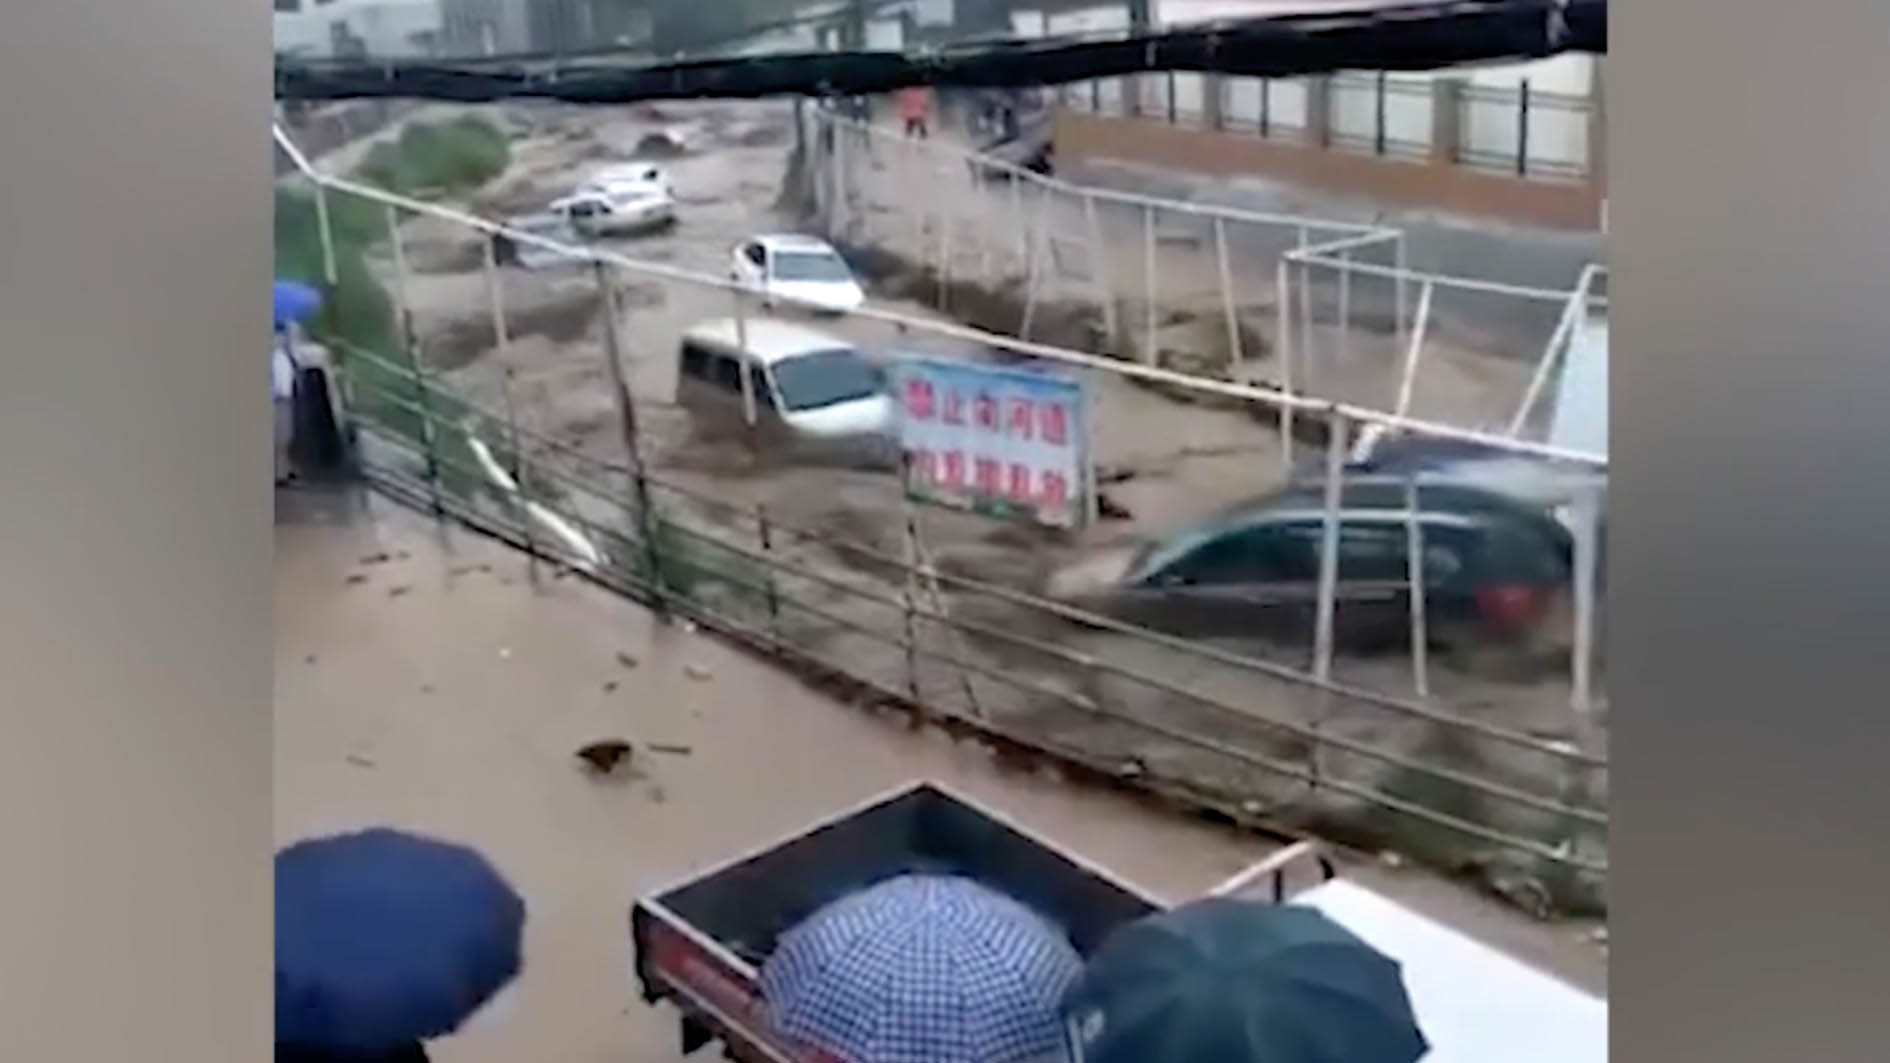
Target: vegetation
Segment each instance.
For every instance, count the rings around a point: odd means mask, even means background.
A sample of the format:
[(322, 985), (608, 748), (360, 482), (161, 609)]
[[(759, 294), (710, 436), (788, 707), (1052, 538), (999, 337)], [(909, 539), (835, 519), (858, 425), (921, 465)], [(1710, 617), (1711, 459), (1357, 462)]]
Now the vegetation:
[[(454, 428), (463, 409), (436, 388), (422, 389), (408, 371), (394, 303), (369, 266), (370, 256), (388, 240), (388, 211), (384, 205), (341, 193), (326, 196), (335, 267), (335, 283), (326, 283), (320, 213), (313, 189), (281, 185), (276, 191), (274, 224), (276, 277), (301, 281), (324, 291), (323, 309), (307, 325), (311, 336), (340, 354), (357, 414), (423, 448), (429, 419), (440, 442), (440, 481), (451, 489), (475, 481), (477, 465)], [(476, 115), (443, 122), (410, 124), (397, 139), (377, 145), (353, 175), (359, 180), (416, 198), (459, 194), (473, 190), (501, 172), (509, 162), (509, 146), (502, 130)]]

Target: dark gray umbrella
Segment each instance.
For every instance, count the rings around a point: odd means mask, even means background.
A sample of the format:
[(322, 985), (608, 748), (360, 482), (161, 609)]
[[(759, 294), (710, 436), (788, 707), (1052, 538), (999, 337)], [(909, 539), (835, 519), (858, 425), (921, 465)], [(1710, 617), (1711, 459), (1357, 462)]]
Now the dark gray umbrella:
[(1074, 1063), (1416, 1063), (1429, 1049), (1416, 1023), (1398, 964), (1316, 910), (1299, 906), (1259, 904), (1214, 896), (1141, 919), (1112, 932), (1092, 958), (1081, 979), (1065, 997), (1064, 1010)]

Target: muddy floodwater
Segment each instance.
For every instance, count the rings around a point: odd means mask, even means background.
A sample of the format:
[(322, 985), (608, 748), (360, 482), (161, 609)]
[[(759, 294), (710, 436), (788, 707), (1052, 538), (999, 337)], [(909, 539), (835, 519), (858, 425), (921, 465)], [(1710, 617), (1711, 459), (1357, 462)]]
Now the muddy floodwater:
[[(486, 852), (517, 884), (529, 907), (525, 971), (517, 985), (459, 1035), (435, 1046), (441, 1063), (509, 1063), (526, 1058), (592, 1063), (677, 1061), (673, 1011), (641, 1004), (631, 979), (626, 913), (634, 897), (914, 778), (934, 779), (970, 794), (1167, 899), (1188, 897), (1271, 850), (1271, 843), (1159, 813), (1138, 803), (1040, 775), (1001, 770), (986, 752), (826, 698), (746, 655), (698, 633), (656, 623), (644, 609), (577, 581), (547, 579), (533, 590), (524, 558), (513, 550), (367, 496), (287, 495), (280, 501), (276, 541), (275, 819), (278, 841), (374, 824), (389, 824), (461, 840)], [(1543, 927), (1410, 870), (1393, 873), (1367, 863), (1351, 870), (1410, 902), (1584, 984), (1599, 984), (1606, 963), (1580, 927)], [(603, 782), (581, 771), (574, 750), (599, 737), (624, 737), (639, 747), (624, 778)]]
[[(1558, 758), (1574, 747), (1605, 755), (1605, 713), (1578, 729), (1570, 711), (1566, 668), (1533, 666), (1524, 673), (1438, 665), (1430, 676), (1432, 713), (1391, 711), (1373, 702), (1315, 697), (1307, 687), (1243, 666), (1188, 655), (1134, 636), (1083, 628), (1000, 597), (949, 587), (937, 592), (942, 609), (996, 637), (916, 629), (914, 637), (970, 666), (913, 665), (882, 636), (901, 625), (901, 583), (888, 569), (908, 549), (907, 520), (940, 571), (1024, 592), (1040, 588), (1044, 574), (1086, 549), (1178, 523), (1274, 488), (1285, 467), (1276, 423), (1247, 409), (1189, 401), (1106, 372), (1085, 372), (1108, 518), (1075, 539), (940, 510), (911, 511), (890, 474), (770, 465), (700, 437), (675, 401), (678, 338), (691, 324), (739, 312), (728, 291), (622, 270), (621, 349), (640, 428), (639, 455), (657, 479), (656, 503), (699, 536), (757, 546), (759, 512), (771, 528), (768, 551), (810, 574), (778, 576), (772, 591), (807, 608), (768, 614), (775, 631), (817, 656), (955, 711), (977, 712), (1053, 742), (1243, 800), (1254, 812), (1313, 807), (1310, 823), (1342, 823), (1388, 845), (1405, 838), (1436, 862), (1466, 871), (1504, 862), (1489, 840), (1426, 827), (1422, 838), (1341, 788), (1315, 792), (1265, 766), (1150, 733), (1148, 726), (1176, 728), (1274, 763), (1307, 761), (1307, 738), (1264, 723), (1281, 720), (1339, 743), (1319, 770), (1597, 859), (1605, 852), (1599, 830), (1565, 827), (1544, 808), (1574, 792), (1605, 802), (1605, 770), (1577, 780)], [(558, 501), (599, 524), (619, 523), (627, 452), (605, 364), (605, 322), (592, 273), (582, 266), (498, 270), (510, 343), (497, 348), (480, 240), (465, 230), (422, 216), (404, 225), (405, 290), (424, 360), (448, 385), (517, 426), (526, 455), (563, 474)], [(787, 104), (747, 103), (597, 110), (523, 109), (507, 114), (515, 136), (513, 166), (467, 205), (493, 217), (532, 213), (602, 165), (636, 156), (661, 131), (680, 221), (671, 231), (611, 245), (626, 257), (725, 277), (735, 243), (753, 234), (806, 228), (803, 205), (782, 200), (795, 133)], [(961, 180), (926, 184), (930, 170), (887, 152), (862, 164), (849, 248), (867, 281), (872, 305), (922, 322), (950, 320), (934, 309), (939, 278), (918, 261), (932, 233), (909, 205), (942, 195), (990, 197), (959, 212), (1002, 223), (1006, 192)], [(1153, 260), (1170, 299), (1149, 331), (1147, 307), (1126, 328), (1153, 336), (1164, 364), (1206, 366), (1230, 347), (1198, 232), (1163, 229), (1150, 260), (1129, 231), (1105, 233), (1126, 277)], [(1453, 347), (1416, 386), (1416, 411), (1476, 426), (1494, 420), (1528, 375), (1527, 361)], [(1363, 332), (1344, 341), (1325, 334), (1320, 378), (1333, 396), (1384, 407), (1395, 344)], [(955, 250), (954, 312), (1000, 330), (1018, 281), (1002, 276), (1003, 250)], [(863, 347), (1015, 361), (974, 342), (851, 317), (817, 325)], [(1080, 304), (1085, 280), (1080, 264), (1047, 279), (1032, 338), (1081, 347), (1099, 324)], [(1363, 748), (1459, 768), (1525, 796), (1512, 806), (1423, 791), (1393, 759), (1346, 752)], [(1238, 309), (1244, 359), (1215, 370), (1248, 379), (1275, 379), (1266, 344), (1273, 315), (1264, 284)], [(1333, 676), (1352, 687), (1409, 699), (1413, 686), (1407, 657), (1342, 655)], [(1312, 648), (1229, 636), (1213, 648), (1282, 667), (1306, 668)], [(1495, 879), (1536, 898), (1535, 870), (1509, 862)], [(1080, 220), (1047, 203), (1066, 260)], [(1229, 266), (1253, 277), (1271, 276), (1271, 266), (1247, 256)], [(729, 591), (726, 610), (756, 612), (754, 594)], [(1134, 726), (1098, 719), (1099, 703), (1139, 722)]]

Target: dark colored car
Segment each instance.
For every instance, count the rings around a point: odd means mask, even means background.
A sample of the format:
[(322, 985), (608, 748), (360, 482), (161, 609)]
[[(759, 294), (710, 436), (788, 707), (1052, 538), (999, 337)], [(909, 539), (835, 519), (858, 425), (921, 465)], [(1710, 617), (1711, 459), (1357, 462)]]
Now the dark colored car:
[[(1294, 485), (1266, 498), (1154, 539), (1098, 553), (1053, 575), (1049, 588), (1051, 597), (1138, 624), (1193, 637), (1223, 636), (1309, 639), (1316, 620), (1324, 515), (1323, 491), (1318, 485)], [(1428, 485), (1418, 488), (1417, 521), (1421, 532), (1427, 637), (1440, 645), (1520, 643), (1544, 632), (1545, 623), (1560, 619), (1572, 570), (1573, 544), (1569, 531), (1551, 515), (1498, 493), (1462, 485)], [(1371, 481), (1346, 483), (1341, 491), (1334, 633), (1336, 645), (1363, 651), (1407, 645), (1410, 635), (1409, 533), (1404, 485)]]

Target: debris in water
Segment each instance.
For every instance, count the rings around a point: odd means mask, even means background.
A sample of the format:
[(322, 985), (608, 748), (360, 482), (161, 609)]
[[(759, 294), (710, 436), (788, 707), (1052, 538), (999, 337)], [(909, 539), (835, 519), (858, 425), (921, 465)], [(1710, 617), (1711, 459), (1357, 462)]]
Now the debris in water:
[(351, 753), (345, 758), (347, 763), (360, 767), (371, 769), (376, 767), (377, 763), (372, 759), (364, 755)]
[(420, 692), (424, 694), (433, 694), (435, 689), (431, 683), (425, 683), (420, 686)]
[(603, 693), (615, 693), (619, 687), (619, 683), (615, 680), (608, 680), (602, 684)]
[(673, 755), (688, 756), (693, 755), (693, 747), (687, 745), (647, 743), (645, 748), (653, 752)]
[(628, 670), (637, 668), (640, 662), (636, 657), (624, 651), (618, 651), (616, 655), (617, 662), (624, 668)]
[(354, 573), (345, 578), (348, 585), (357, 585), (364, 584), (369, 578), (365, 573)]
[(651, 801), (656, 804), (663, 804), (666, 799), (666, 791), (659, 785), (654, 785), (650, 787), (648, 794)]
[(316, 655), (310, 654), (305, 657), (305, 663), (311, 665), (315, 664), (317, 661)]
[(633, 751), (631, 743), (621, 739), (605, 739), (588, 744), (576, 751), (576, 756), (592, 771), (599, 774), (610, 773), (630, 758)]
[(410, 592), (412, 589), (411, 585), (398, 585), (388, 589), (388, 597), (393, 598), (400, 597)]
[(360, 560), (360, 564), (365, 565), (376, 565), (386, 563), (392, 559), (390, 555), (384, 552), (378, 552), (364, 556)]
[(700, 681), (705, 681), (712, 678), (712, 671), (705, 666), (697, 664), (685, 665), (685, 673), (689, 679)]
[(1098, 514), (1101, 518), (1109, 520), (1133, 520), (1134, 514), (1130, 509), (1106, 493), (1098, 492), (1097, 497)]

